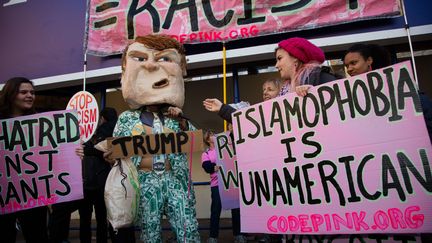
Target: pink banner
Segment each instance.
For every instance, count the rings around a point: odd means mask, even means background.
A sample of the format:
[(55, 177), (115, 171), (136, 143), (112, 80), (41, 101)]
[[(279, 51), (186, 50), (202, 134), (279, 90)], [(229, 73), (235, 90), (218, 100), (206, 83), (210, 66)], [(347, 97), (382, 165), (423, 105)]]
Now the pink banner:
[(221, 198), (222, 208), (226, 210), (230, 209), (239, 208), (239, 195), (238, 182), (237, 165), (236, 154), (229, 131), (215, 135), (214, 142), (217, 156), (216, 163), (221, 166), (218, 175), (218, 184), (220, 196)]
[(309, 29), (367, 19), (400, 15), (400, 8), (398, 0), (305, 0), (292, 1), (276, 0), (271, 1), (263, 0), (237, 0), (223, 1), (215, 0), (179, 2), (173, 1), (120, 0), (108, 2), (104, 0), (90, 0), (88, 8), (86, 46), (88, 53), (96, 55), (109, 55), (122, 53), (129, 40), (139, 36), (154, 33), (170, 35), (183, 43), (222, 42), (302, 29)]
[(430, 202), (432, 198), (431, 147), (409, 61), (386, 68), (312, 88), (307, 96), (302, 98), (292, 94), (245, 108), (233, 114), (233, 121), (239, 173), (242, 231), (282, 234), (342, 234), (387, 233), (415, 233), (432, 232), (432, 208)]
[(80, 135), (77, 115), (75, 111), (56, 111), (21, 117), (14, 119), (0, 120), (0, 203), (0, 214), (5, 214), (41, 206), (83, 198), (81, 161), (75, 153), (75, 149), (79, 146)]

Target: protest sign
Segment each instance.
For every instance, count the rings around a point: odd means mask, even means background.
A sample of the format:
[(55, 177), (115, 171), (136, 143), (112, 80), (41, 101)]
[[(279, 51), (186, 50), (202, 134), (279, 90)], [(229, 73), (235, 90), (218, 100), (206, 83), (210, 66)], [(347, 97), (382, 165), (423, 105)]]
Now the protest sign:
[(41, 206), (62, 202), (81, 199), (83, 195), (81, 160), (75, 153), (75, 149), (79, 146), (79, 128), (77, 114), (73, 111), (56, 111), (10, 119), (0, 120), (0, 208), (0, 214), (5, 214)]
[(151, 34), (167, 34), (183, 43), (223, 42), (303, 29), (309, 29), (367, 19), (380, 18), (400, 15), (400, 6), (398, 0), (329, 0), (325, 1), (309, 0), (288, 1), (280, 0), (267, 0), (193, 1), (181, 2), (177, 1), (147, 0), (122, 0), (110, 2), (103, 0), (90, 0), (88, 4), (86, 45), (87, 53), (97, 55), (110, 55), (122, 53), (129, 41), (136, 37)]
[(69, 101), (66, 110), (77, 110), (80, 131), (80, 135), (83, 142), (88, 141), (93, 135), (96, 131), (98, 123), (99, 117), (99, 110), (98, 106), (97, 101), (94, 96), (90, 93), (86, 91), (80, 91), (73, 96)]
[(239, 191), (238, 186), (237, 163), (234, 145), (230, 136), (230, 132), (226, 132), (215, 135), (214, 139), (214, 143), (217, 156), (216, 158), (216, 162), (220, 167), (218, 174), (218, 183), (220, 198), (221, 198), (222, 208), (226, 210), (230, 209), (239, 208)]
[(108, 144), (112, 151), (111, 158), (116, 159), (128, 158), (136, 155), (141, 156), (147, 156), (159, 154), (182, 153), (194, 152), (199, 151), (203, 151), (203, 139), (202, 130), (198, 130), (196, 131), (190, 131), (174, 133), (170, 133), (150, 134), (121, 137), (109, 138), (108, 140)]
[(240, 200), (242, 225), (242, 232), (259, 232), (283, 234), (334, 234), (413, 233), (432, 232), (432, 208), (430, 204), (432, 188), (432, 175), (430, 166), (431, 146), (423, 117), (419, 97), (409, 61), (398, 64), (357, 76), (315, 87), (303, 98), (292, 94), (245, 108), (233, 114), (233, 121), (239, 173)]

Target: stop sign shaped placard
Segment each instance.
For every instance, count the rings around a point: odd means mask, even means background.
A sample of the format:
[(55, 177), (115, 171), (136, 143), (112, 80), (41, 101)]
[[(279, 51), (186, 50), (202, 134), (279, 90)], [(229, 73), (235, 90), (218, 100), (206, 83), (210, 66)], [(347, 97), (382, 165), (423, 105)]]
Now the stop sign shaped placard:
[(84, 142), (88, 141), (93, 135), (95, 132), (98, 124), (99, 116), (99, 110), (97, 102), (94, 96), (90, 93), (86, 91), (80, 91), (73, 96), (69, 101), (66, 109), (70, 110), (74, 109), (77, 110), (79, 123), (81, 140)]

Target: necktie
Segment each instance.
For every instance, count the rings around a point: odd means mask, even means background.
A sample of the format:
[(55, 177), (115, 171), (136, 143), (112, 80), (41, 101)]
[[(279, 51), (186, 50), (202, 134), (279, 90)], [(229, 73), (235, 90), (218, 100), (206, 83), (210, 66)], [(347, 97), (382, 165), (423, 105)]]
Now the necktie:
[[(153, 172), (154, 170), (156, 174), (160, 175), (164, 172), (165, 168), (165, 163), (166, 155), (164, 154), (153, 155)], [(153, 112), (154, 119), (153, 122), (153, 126), (152, 130), (154, 134), (159, 134), (163, 132), (163, 127), (162, 123), (157, 114), (158, 113)]]

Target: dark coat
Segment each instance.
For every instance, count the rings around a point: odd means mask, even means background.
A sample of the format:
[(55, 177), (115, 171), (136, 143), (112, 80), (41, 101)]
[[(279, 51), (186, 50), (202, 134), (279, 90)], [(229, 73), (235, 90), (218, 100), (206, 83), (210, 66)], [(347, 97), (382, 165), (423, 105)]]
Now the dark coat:
[(114, 129), (115, 123), (111, 122), (105, 122), (97, 129), (93, 139), (89, 141), (84, 144), (84, 150), (83, 167), (82, 165), (83, 173), (83, 181), (85, 189), (90, 190), (103, 189), (108, 175), (111, 168), (111, 166), (107, 163), (103, 157), (103, 153), (95, 148), (94, 145), (101, 141), (105, 140), (106, 138), (111, 137)]

